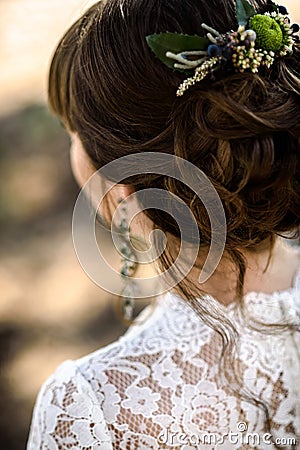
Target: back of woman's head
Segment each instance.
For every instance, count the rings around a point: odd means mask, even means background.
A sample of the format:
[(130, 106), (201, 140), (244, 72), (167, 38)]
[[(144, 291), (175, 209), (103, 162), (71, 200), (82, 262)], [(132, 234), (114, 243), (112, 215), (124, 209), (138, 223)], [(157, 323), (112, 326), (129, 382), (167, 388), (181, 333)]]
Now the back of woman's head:
[[(78, 133), (84, 147), (96, 169), (123, 156), (140, 152), (162, 152), (185, 158), (204, 172), (216, 190), (223, 204), (227, 223), (227, 232), (225, 250), (238, 270), (236, 297), (243, 306), (243, 286), (246, 267), (244, 250), (259, 251), (264, 247), (272, 249), (276, 235), (298, 236), (300, 217), (299, 173), (300, 101), (300, 58), (296, 43), (293, 55), (277, 58), (271, 68), (259, 74), (247, 73), (219, 74), (215, 80), (205, 79), (191, 87), (180, 97), (176, 97), (176, 91), (186, 76), (165, 66), (154, 54), (147, 44), (146, 36), (166, 31), (204, 36), (203, 22), (223, 33), (237, 29), (234, 0), (106, 0), (93, 6), (69, 29), (56, 50), (50, 71), (49, 94), (50, 107), (63, 119), (69, 129)], [(235, 352), (236, 329), (226, 315), (211, 297), (199, 302), (195, 300), (195, 293), (201, 297), (201, 286), (184, 279), (177, 286), (183, 296), (205, 322), (217, 331), (223, 342), (223, 358), (219, 359), (231, 389), (238, 389), (244, 398), (263, 408), (269, 420), (268, 407), (244, 386)], [(173, 178), (152, 173), (144, 173), (123, 181), (133, 186), (143, 207), (143, 192), (150, 188), (165, 189), (181, 198), (191, 210), (198, 224), (201, 246), (208, 247), (211, 241), (210, 219), (204, 205), (191, 189)], [(145, 210), (156, 228), (163, 230), (172, 241), (178, 242), (180, 230), (163, 210), (149, 209)], [(252, 0), (255, 10), (263, 14), (267, 9), (267, 0)], [(168, 268), (173, 262), (166, 250), (158, 260), (163, 268)]]
[[(185, 158), (202, 170), (214, 186), (223, 204), (227, 222), (226, 249), (240, 268), (240, 283), (243, 279), (244, 267), (240, 251), (244, 249), (256, 250), (264, 243), (273, 241), (276, 234), (298, 232), (300, 203), (299, 194), (300, 83), (299, 78), (300, 64), (297, 48), (292, 56), (277, 58), (271, 68), (262, 75), (243, 72), (219, 77), (214, 81), (206, 79), (187, 90), (182, 97), (176, 97), (176, 90), (186, 75), (168, 68), (152, 53), (145, 39), (147, 35), (166, 31), (205, 36), (201, 24), (205, 22), (222, 33), (237, 29), (234, 0), (108, 0), (94, 5), (69, 30), (60, 43), (53, 59), (50, 75), (49, 98), (51, 107), (65, 122), (70, 129), (77, 132), (96, 169), (124, 155), (139, 152), (164, 152)], [(190, 189), (173, 179), (152, 174), (144, 175), (128, 179), (136, 191), (149, 188), (167, 189), (182, 198), (191, 209), (197, 221), (203, 245), (209, 245), (211, 236), (208, 216), (203, 204)], [(162, 212), (152, 209), (145, 211), (157, 227), (178, 237), (178, 228)], [(251, 2), (258, 12), (263, 13), (267, 10), (267, 0), (256, 0)]]

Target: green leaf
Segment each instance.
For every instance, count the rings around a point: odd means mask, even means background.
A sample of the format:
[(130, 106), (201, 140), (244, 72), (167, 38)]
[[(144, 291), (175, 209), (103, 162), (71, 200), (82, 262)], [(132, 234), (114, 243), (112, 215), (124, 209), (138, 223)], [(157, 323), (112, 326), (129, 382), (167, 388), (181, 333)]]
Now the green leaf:
[(257, 14), (255, 10), (250, 3), (246, 0), (236, 0), (236, 15), (237, 21), (240, 26), (246, 26), (248, 22), (248, 21), (253, 15)]
[(275, 2), (271, 1), (270, 2), (271, 6), (273, 7), (273, 11), (276, 12), (277, 12), (278, 8), (278, 6)]
[(208, 39), (195, 35), (188, 35), (177, 33), (173, 33), (168, 32), (164, 33), (149, 35), (146, 38), (147, 43), (156, 56), (166, 65), (170, 68), (174, 69), (174, 65), (176, 61), (166, 57), (166, 52), (178, 53), (186, 51), (199, 50), (206, 50), (210, 43)]

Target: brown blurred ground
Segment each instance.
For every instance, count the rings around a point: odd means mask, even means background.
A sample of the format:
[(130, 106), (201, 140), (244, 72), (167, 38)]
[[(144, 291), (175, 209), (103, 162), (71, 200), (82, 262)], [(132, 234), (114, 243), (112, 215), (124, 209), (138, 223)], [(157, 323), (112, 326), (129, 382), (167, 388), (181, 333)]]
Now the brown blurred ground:
[[(68, 139), (57, 121), (50, 116), (45, 107), (46, 89), (46, 77), (50, 56), (58, 39), (66, 27), (77, 18), (91, 1), (66, 0), (1, 0), (0, 5), (0, 229), (0, 395), (3, 404), (0, 413), (0, 449), (19, 450), (24, 449), (34, 400), (40, 385), (61, 361), (68, 358), (77, 358), (115, 339), (125, 330), (116, 317), (112, 306), (113, 298), (90, 281), (79, 265), (72, 245), (71, 226), (72, 211), (78, 191), (69, 169)], [(289, 0), (284, 2), (293, 12), (293, 18), (300, 21), (299, 5), (297, 1)], [(110, 245), (109, 236), (104, 234), (103, 241)]]
[[(40, 385), (61, 361), (68, 358), (77, 358), (115, 339), (125, 329), (114, 315), (112, 297), (91, 282), (80, 267), (72, 245), (71, 228), (72, 210), (78, 190), (71, 176), (68, 158), (68, 140), (57, 122), (49, 116), (44, 106), (33, 105), (0, 121), (0, 177), (1, 181), (0, 200), (0, 284), (1, 288), (0, 309), (0, 349), (1, 353), (0, 392), (3, 407), (0, 413), (0, 449), (15, 450), (24, 448), (33, 403)], [(103, 234), (103, 238), (110, 245), (109, 237)]]

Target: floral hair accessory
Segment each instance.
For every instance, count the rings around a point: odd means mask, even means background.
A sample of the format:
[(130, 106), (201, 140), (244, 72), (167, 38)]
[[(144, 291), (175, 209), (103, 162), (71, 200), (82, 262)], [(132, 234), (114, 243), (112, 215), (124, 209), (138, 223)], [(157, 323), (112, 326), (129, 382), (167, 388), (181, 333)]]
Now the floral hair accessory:
[(270, 68), (276, 58), (282, 57), (293, 53), (294, 42), (299, 42), (299, 24), (290, 25), (287, 9), (283, 6), (279, 6), (272, 2), (269, 5), (269, 11), (263, 14), (258, 14), (247, 0), (236, 0), (236, 16), (239, 27), (237, 31), (230, 31), (223, 34), (203, 23), (202, 27), (206, 32), (206, 37), (169, 32), (150, 35), (146, 37), (148, 45), (159, 59), (170, 68), (191, 74), (194, 69), (194, 75), (185, 79), (177, 90), (177, 96), (181, 96), (189, 87), (209, 76), (214, 79), (214, 72), (221, 70), (228, 73), (249, 71), (256, 74), (262, 66)]

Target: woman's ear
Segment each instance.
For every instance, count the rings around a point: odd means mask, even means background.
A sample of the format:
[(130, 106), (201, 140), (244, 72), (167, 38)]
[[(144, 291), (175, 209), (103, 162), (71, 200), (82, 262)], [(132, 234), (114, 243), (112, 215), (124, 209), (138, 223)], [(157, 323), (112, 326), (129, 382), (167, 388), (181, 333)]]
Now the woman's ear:
[(97, 170), (93, 166), (90, 160), (88, 155), (83, 147), (80, 139), (76, 133), (70, 132), (69, 133), (71, 139), (70, 158), (72, 171), (75, 179), (81, 188), (86, 182), (93, 174)]
[(120, 199), (125, 199), (135, 192), (134, 187), (131, 185), (117, 184), (114, 186), (115, 192), (115, 198)]

